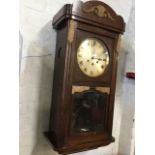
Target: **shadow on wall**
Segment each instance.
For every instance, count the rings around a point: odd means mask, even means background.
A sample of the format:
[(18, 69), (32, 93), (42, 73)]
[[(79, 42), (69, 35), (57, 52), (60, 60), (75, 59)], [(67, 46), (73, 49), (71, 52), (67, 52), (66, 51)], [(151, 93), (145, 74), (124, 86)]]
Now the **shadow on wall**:
[(45, 138), (43, 134), (44, 131), (47, 131), (49, 123), (50, 111), (51, 102), (52, 86), (54, 66), (55, 48), (55, 34), (54, 30), (52, 31), (51, 21), (45, 25), (38, 34), (36, 39), (31, 43), (27, 49), (27, 56), (23, 57), (21, 62), (22, 62), (21, 66), (20, 79), (20, 118), (21, 121), (20, 126), (20, 136), (21, 134), (20, 143), (20, 150), (22, 155), (57, 155), (57, 153), (53, 151), (51, 145)]
[(19, 74), (20, 72), (21, 61), (22, 55), (22, 49), (23, 39), (23, 35), (22, 37), (21, 32), (19, 32)]
[[(52, 148), (51, 144), (49, 143), (45, 137), (44, 138), (43, 132), (48, 130), (49, 124), (50, 113), (51, 103), (52, 87), (54, 68), (55, 46), (56, 46), (55, 39), (56, 38), (55, 33), (52, 27), (51, 21), (45, 25), (38, 34), (38, 41), (31, 44), (29, 48), (29, 51), (33, 50), (33, 46), (34, 47), (37, 47), (36, 50), (37, 53), (41, 59), (40, 66), (40, 87), (38, 87), (39, 91), (39, 100), (37, 118), (36, 131), (34, 131), (36, 134), (36, 143), (34, 147), (33, 151), (31, 155), (58, 155)], [(34, 43), (37, 45), (35, 46), (34, 45)]]

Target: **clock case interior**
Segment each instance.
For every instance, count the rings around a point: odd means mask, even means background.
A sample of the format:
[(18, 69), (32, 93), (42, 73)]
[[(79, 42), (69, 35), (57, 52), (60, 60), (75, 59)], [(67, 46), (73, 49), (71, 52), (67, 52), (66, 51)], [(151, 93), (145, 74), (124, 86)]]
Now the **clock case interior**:
[[(118, 16), (113, 10), (113, 9), (104, 3), (99, 1), (89, 1), (85, 3), (78, 1), (78, 3), (74, 6), (70, 4), (65, 5), (55, 16), (53, 20), (53, 26), (57, 32), (57, 39), (56, 48), (55, 63), (52, 98), (51, 115), (49, 128), (45, 135), (52, 144), (55, 150), (62, 154), (67, 154), (87, 150), (107, 145), (114, 141), (112, 134), (115, 89), (116, 83), (117, 61), (118, 54), (117, 45), (120, 34), (124, 33), (125, 24), (121, 16)], [(77, 50), (83, 40), (88, 38), (96, 38), (102, 41), (106, 46), (109, 52), (109, 64), (103, 74), (97, 77), (87, 77), (80, 69), (77, 62)]]

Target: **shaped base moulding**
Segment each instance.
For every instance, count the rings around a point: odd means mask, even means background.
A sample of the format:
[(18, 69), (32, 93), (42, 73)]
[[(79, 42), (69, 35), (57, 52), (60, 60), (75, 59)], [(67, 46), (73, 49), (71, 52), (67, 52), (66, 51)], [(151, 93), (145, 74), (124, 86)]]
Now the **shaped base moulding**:
[(56, 144), (56, 138), (52, 132), (44, 132), (45, 137), (51, 142), (54, 149), (56, 151), (60, 154), (65, 155), (69, 154), (74, 153), (85, 151), (92, 149), (95, 149), (99, 147), (105, 146), (113, 142), (115, 142), (115, 138), (113, 137), (110, 138), (112, 139), (108, 139), (104, 141), (96, 141), (84, 143), (78, 144), (68, 145), (67, 143), (65, 146), (61, 147), (57, 147)]

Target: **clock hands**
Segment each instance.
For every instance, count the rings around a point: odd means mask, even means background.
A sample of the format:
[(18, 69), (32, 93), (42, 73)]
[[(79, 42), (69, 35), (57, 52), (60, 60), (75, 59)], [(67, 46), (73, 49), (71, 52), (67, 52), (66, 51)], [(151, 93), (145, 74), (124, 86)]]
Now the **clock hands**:
[(104, 59), (92, 57), (91, 59), (97, 59), (99, 61), (106, 61), (106, 59)]

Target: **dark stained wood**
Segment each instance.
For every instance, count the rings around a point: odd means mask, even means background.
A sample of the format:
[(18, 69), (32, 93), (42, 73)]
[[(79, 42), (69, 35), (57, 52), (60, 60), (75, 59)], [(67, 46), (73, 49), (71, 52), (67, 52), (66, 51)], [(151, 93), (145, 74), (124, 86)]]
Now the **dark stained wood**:
[[(59, 152), (61, 154), (66, 154), (75, 153), (81, 151), (79, 152), (84, 151), (85, 151), (98, 148), (98, 147), (105, 146), (111, 143), (112, 142), (113, 142), (116, 140), (112, 137), (108, 139), (103, 141), (103, 140), (90, 142), (86, 143), (76, 144), (67, 144), (63, 147), (59, 148), (54, 145), (55, 146), (53, 146), (55, 150)], [(45, 132), (45, 135), (49, 140), (52, 144), (56, 142), (53, 141), (53, 139), (55, 139), (52, 134), (53, 133), (47, 132)]]
[[(80, 1), (74, 6), (70, 4), (66, 4), (57, 14), (53, 19), (53, 24), (54, 28), (58, 28), (56, 27), (64, 20), (69, 19), (73, 19), (81, 22), (85, 22), (85, 23), (103, 28), (121, 33), (123, 33), (125, 29), (125, 24), (122, 17), (116, 14), (114, 10), (106, 4), (102, 2), (98, 1), (89, 1), (84, 3), (81, 1)], [(102, 6), (106, 8), (107, 10), (111, 15), (114, 19), (114, 21), (110, 20), (109, 19), (96, 16), (93, 11), (89, 13), (83, 11), (83, 10), (88, 9), (88, 10), (93, 7), (95, 7), (96, 6)]]
[[(96, 148), (98, 147), (107, 145), (114, 141), (112, 134), (114, 103), (116, 82), (117, 64), (117, 53), (116, 49), (118, 41), (119, 35), (124, 32), (125, 28), (125, 24), (121, 16), (119, 16), (115, 13), (113, 9), (104, 3), (99, 1), (89, 1), (85, 3), (79, 1), (76, 6), (69, 4), (65, 5), (55, 16), (53, 19), (53, 26), (57, 31), (57, 39), (55, 60), (55, 64), (53, 86), (52, 98), (51, 115), (49, 129), (45, 134), (45, 135), (49, 140), (52, 144), (55, 150), (62, 154), (68, 154), (72, 153)], [(110, 93), (108, 96), (108, 100), (103, 112), (105, 116), (104, 117), (105, 122), (104, 131), (96, 132), (92, 132), (72, 134), (71, 129), (72, 117), (73, 109), (72, 90), (72, 86), (88, 86), (92, 89), (96, 87), (110, 87)], [(101, 76), (94, 78), (89, 77), (83, 74), (79, 67), (77, 63), (77, 50), (81, 42), (87, 38), (97, 38), (103, 42), (106, 46), (109, 52), (110, 62), (104, 73)], [(71, 20), (74, 24), (73, 27), (70, 27)]]

